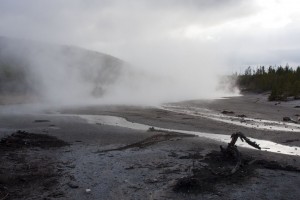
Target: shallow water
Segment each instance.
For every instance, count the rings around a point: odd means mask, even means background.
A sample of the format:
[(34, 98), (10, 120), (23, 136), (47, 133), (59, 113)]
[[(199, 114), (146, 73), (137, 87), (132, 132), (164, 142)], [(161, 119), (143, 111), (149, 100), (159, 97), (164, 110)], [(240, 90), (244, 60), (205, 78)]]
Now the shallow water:
[(300, 132), (300, 124), (291, 123), (278, 121), (268, 120), (259, 119), (244, 117), (239, 117), (226, 115), (214, 112), (214, 111), (207, 109), (195, 107), (187, 106), (177, 106), (165, 105), (161, 107), (161, 109), (173, 112), (189, 115), (193, 116), (197, 116), (207, 118), (213, 120), (245, 127), (257, 129), (262, 130), (283, 131), (290, 132)]
[[(74, 115), (86, 120), (88, 123), (95, 124), (101, 124), (105, 125), (116, 126), (133, 129), (138, 130), (144, 130), (144, 131), (148, 130), (151, 126), (143, 124), (130, 122), (125, 119), (121, 117), (101, 115)], [(296, 146), (291, 146), (283, 145), (269, 141), (251, 138), (250, 139), (260, 145), (261, 149), (265, 151), (273, 152), (283, 154), (300, 156), (300, 147)], [(180, 133), (191, 134), (221, 142), (227, 143), (231, 140), (230, 135), (226, 135), (191, 131), (172, 129), (168, 129), (157, 127), (153, 127), (156, 129), (167, 131), (179, 132)], [(238, 146), (247, 148), (256, 149), (239, 140), (236, 144)]]

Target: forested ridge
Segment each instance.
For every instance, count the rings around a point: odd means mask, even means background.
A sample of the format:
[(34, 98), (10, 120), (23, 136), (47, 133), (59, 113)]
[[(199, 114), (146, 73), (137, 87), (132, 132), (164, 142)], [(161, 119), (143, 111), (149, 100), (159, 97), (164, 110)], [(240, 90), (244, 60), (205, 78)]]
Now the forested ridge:
[(292, 68), (287, 64), (285, 67), (281, 66), (270, 66), (267, 68), (263, 66), (258, 67), (254, 70), (252, 67), (248, 67), (243, 74), (237, 75), (237, 84), (241, 90), (248, 90), (258, 92), (265, 92), (270, 91), (269, 100), (272, 101), (284, 101), (291, 97), (295, 99), (300, 99), (300, 65), (296, 68)]

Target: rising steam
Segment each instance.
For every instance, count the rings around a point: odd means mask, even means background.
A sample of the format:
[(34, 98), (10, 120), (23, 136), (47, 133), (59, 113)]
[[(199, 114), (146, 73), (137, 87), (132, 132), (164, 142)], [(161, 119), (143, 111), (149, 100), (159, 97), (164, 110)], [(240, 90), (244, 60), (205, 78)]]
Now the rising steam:
[[(0, 48), (1, 68), (5, 67), (13, 71), (11, 76), (15, 76), (15, 80), (12, 79), (5, 87), (4, 80), (1, 86), (2, 93), (20, 93), (32, 95), (36, 95), (40, 101), (53, 104), (60, 105), (99, 103), (112, 104), (110, 103), (127, 104), (144, 104), (151, 105), (166, 102), (200, 98), (210, 98), (220, 96), (225, 94), (216, 91), (217, 85), (217, 80), (215, 75), (209, 70), (198, 70), (192, 66), (187, 66), (179, 69), (175, 64), (171, 67), (162, 67), (159, 69), (158, 63), (147, 63), (147, 66), (136, 67), (114, 57), (100, 53), (86, 50), (76, 47), (53, 45), (45, 44), (31, 41), (1, 38), (0, 43)], [(1, 77), (5, 77), (3, 70)], [(185, 65), (191, 65), (188, 61)], [(151, 64), (156, 66), (151, 67)]]

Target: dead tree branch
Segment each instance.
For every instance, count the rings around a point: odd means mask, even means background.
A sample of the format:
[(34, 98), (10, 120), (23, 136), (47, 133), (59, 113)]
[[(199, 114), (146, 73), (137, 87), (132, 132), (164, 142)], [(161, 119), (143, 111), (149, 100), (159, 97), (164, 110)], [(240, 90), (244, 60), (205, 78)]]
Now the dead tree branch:
[(237, 172), (240, 168), (242, 164), (242, 157), (235, 144), (237, 141), (239, 137), (243, 143), (244, 142), (245, 142), (251, 146), (258, 149), (261, 149), (259, 145), (256, 142), (252, 141), (248, 138), (242, 133), (240, 132), (236, 132), (231, 135), (231, 139), (230, 144), (229, 142), (226, 149), (225, 149), (221, 146), (220, 145), (221, 151), (224, 155), (225, 156), (229, 157), (234, 158), (238, 161), (237, 162), (235, 166), (230, 172), (222, 175), (231, 175)]

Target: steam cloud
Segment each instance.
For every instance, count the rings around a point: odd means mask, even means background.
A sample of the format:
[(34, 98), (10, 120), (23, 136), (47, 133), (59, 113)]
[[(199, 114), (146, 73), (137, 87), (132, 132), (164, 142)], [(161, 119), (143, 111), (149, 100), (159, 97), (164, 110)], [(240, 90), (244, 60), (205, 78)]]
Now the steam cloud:
[[(104, 1), (60, 0), (46, 1), (29, 0), (25, 2), (14, 0), (1, 0), (0, 5), (0, 35), (46, 42), (52, 44), (45, 47), (38, 47), (39, 43), (30, 42), (36, 50), (20, 50), (17, 43), (15, 50), (11, 51), (20, 58), (22, 65), (31, 78), (26, 81), (48, 101), (56, 103), (85, 102), (110, 103), (134, 103), (151, 104), (188, 99), (218, 97), (229, 93), (225, 91), (217, 91), (219, 76), (241, 70), (240, 66), (256, 65), (283, 64), (287, 62), (292, 65), (299, 64), (299, 39), (300, 27), (298, 21), (300, 16), (298, 11), (299, 3), (295, 0), (284, 1), (280, 0), (257, 1), (235, 0), (213, 1), (199, 0), (153, 0), (129, 1), (114, 0)], [(116, 58), (109, 57), (72, 47), (59, 47), (55, 44), (65, 44), (78, 46), (115, 56)], [(9, 47), (4, 51), (9, 52)]]
[[(169, 101), (175, 101), (196, 98), (206, 98), (213, 97), (211, 94), (215, 95), (216, 83), (215, 77), (207, 71), (195, 76), (195, 72), (191, 66), (176, 69), (176, 63), (170, 68), (164, 68), (152, 70), (142, 70), (114, 57), (96, 52), (86, 50), (76, 47), (52, 45), (25, 40), (2, 38), (0, 40), (0, 57), (3, 63), (11, 67), (16, 68), (16, 74), (21, 73), (25, 80), (16, 80), (16, 86), (12, 89), (22, 93), (24, 90), (32, 94), (38, 95), (45, 102), (66, 105), (77, 103), (97, 103), (156, 104)], [(201, 84), (205, 84), (205, 87), (201, 87)], [(207, 77), (211, 78), (209, 83)], [(184, 64), (189, 65), (189, 61)]]

